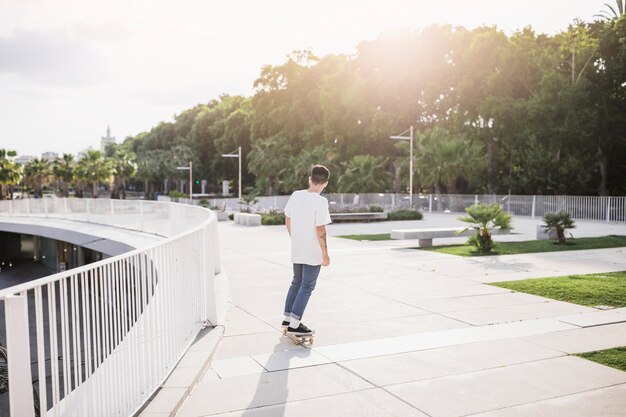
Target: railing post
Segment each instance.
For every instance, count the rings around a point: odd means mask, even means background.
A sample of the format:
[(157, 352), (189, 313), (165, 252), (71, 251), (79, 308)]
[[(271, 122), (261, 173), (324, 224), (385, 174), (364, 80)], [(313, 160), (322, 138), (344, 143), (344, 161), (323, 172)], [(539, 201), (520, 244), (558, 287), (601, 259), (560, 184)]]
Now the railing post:
[(429, 213), (432, 213), (432, 194), (429, 194)]
[(5, 300), (5, 313), (7, 345), (7, 356), (9, 383), (9, 400), (10, 412), (11, 416), (30, 417), (35, 417), (33, 398), (29, 334), (29, 325), (27, 313), (27, 301), (25, 296), (8, 296)]
[(478, 195), (475, 195), (474, 204), (477, 205), (478, 205)]
[(611, 196), (607, 197), (607, 205), (606, 218), (606, 222), (609, 223), (610, 221), (610, 214), (611, 200)]
[(13, 215), (13, 200), (9, 200), (9, 213), (12, 217)]
[(28, 198), (24, 201), (26, 201), (26, 213), (27, 215), (30, 214), (30, 207), (29, 200)]
[(67, 198), (65, 198), (63, 199), (64, 205), (64, 213), (66, 218), (68, 217), (68, 213)]
[(44, 206), (44, 211), (45, 217), (48, 217), (48, 202), (46, 198), (43, 198)]
[(533, 219), (535, 218), (536, 202), (536, 197), (537, 196), (533, 195), (532, 203), (531, 214), (531, 218)]
[(143, 200), (139, 200), (140, 216), (140, 229), (143, 233), (144, 229), (144, 217), (143, 204)]
[(86, 221), (89, 222), (90, 220), (90, 199), (86, 199)]

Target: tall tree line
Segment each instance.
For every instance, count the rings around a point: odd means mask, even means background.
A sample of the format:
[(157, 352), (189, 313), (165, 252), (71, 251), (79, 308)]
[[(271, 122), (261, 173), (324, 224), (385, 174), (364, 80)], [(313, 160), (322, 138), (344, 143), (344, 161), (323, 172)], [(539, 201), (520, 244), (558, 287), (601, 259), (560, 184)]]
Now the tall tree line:
[(423, 190), (454, 193), (572, 194), (595, 195), (622, 194), (626, 192), (626, 50), (626, 19), (621, 14), (590, 23), (578, 21), (554, 36), (539, 34), (527, 27), (509, 36), (493, 27), (482, 27), (472, 30), (450, 26), (434, 26), (418, 30), (387, 33), (375, 40), (359, 44), (355, 55), (316, 56), (310, 51), (294, 51), (282, 65), (264, 67), (255, 83), (253, 97), (224, 96), (180, 113), (172, 123), (163, 123), (128, 140), (140, 163), (139, 175), (148, 187), (163, 188), (163, 180), (182, 178), (175, 166), (193, 160), (195, 177), (207, 179), (215, 188), (221, 179), (237, 180), (237, 161), (220, 156), (242, 146), (244, 157), (244, 183), (263, 193), (287, 193), (306, 184), (306, 170), (313, 162), (327, 163), (334, 175), (330, 190), (349, 192), (407, 191), (408, 183), (408, 146), (388, 139), (413, 125), (415, 129), (415, 185)]
[[(221, 157), (242, 147), (244, 188), (254, 188), (262, 194), (288, 193), (306, 185), (307, 169), (314, 163), (324, 163), (332, 170), (329, 192), (407, 192), (409, 180), (408, 143), (389, 140), (411, 126), (415, 127), (415, 188), (426, 192), (603, 195), (626, 193), (626, 59), (626, 20), (623, 0), (618, 0), (593, 22), (576, 21), (557, 35), (539, 34), (529, 27), (508, 35), (493, 27), (480, 27), (473, 30), (450, 26), (433, 26), (418, 30), (389, 32), (372, 41), (362, 42), (354, 55), (315, 56), (310, 50), (294, 51), (283, 64), (263, 67), (255, 83), (252, 97), (225, 95), (187, 110), (143, 133), (127, 138), (117, 151), (136, 156), (136, 172), (131, 159), (111, 154), (111, 161), (122, 159), (131, 164), (130, 171), (124, 171), (124, 161), (117, 167), (114, 188), (121, 193), (131, 181), (149, 197), (179, 188), (189, 174), (176, 168), (193, 162), (194, 178), (208, 180), (209, 192), (219, 192), (222, 179), (237, 183), (238, 167), (236, 159)], [(0, 184), (9, 185), (16, 177), (0, 172)], [(92, 185), (105, 177), (92, 178), (82, 175), (82, 183)], [(0, 168), (11, 161), (0, 154)]]

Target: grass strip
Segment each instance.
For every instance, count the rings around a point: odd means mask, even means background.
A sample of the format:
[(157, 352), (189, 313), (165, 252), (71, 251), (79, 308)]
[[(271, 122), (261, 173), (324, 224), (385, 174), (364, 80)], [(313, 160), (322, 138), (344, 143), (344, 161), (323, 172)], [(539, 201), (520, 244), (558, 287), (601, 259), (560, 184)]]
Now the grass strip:
[(622, 247), (626, 247), (626, 236), (612, 236), (585, 238), (569, 239), (566, 245), (560, 245), (553, 241), (533, 241), (511, 242), (498, 242), (495, 249), (491, 253), (485, 254), (477, 252), (473, 246), (465, 245), (455, 245), (437, 246), (422, 248), (412, 248), (460, 256), (482, 256), (505, 255), (548, 252), (555, 252), (577, 250), (600, 249)]
[(533, 279), (492, 283), (491, 285), (516, 291), (591, 307), (606, 306), (617, 308), (626, 307), (626, 271), (619, 272), (584, 275), (571, 275), (560, 277)]
[(621, 370), (626, 372), (626, 347), (619, 347), (610, 349), (583, 353), (574, 355), (586, 359), (614, 368)]

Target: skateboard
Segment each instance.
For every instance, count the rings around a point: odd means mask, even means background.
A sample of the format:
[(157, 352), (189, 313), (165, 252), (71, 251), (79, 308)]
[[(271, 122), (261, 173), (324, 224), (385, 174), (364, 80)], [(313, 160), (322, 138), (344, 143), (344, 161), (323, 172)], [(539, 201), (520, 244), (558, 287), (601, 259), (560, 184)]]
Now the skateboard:
[(293, 341), (295, 345), (302, 345), (307, 344), (312, 345), (314, 342), (314, 335), (305, 335), (301, 336), (297, 335), (292, 335), (288, 334), (286, 329), (283, 329), (283, 334)]

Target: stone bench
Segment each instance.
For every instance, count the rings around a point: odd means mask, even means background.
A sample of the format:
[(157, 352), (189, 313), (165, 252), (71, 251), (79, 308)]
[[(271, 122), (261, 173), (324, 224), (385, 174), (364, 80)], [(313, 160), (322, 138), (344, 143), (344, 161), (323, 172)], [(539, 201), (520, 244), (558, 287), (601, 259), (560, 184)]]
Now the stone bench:
[(234, 213), (234, 223), (237, 224), (247, 226), (261, 226), (261, 215), (257, 214), (247, 213)]
[(333, 222), (350, 221), (380, 221), (387, 220), (387, 213), (381, 212), (363, 212), (361, 213), (330, 213), (331, 219)]
[[(476, 231), (473, 229), (469, 229), (464, 232), (459, 234), (464, 228), (462, 227), (456, 227), (454, 228), (436, 228), (414, 229), (397, 229), (391, 231), (391, 239), (399, 240), (412, 239), (419, 239), (419, 247), (431, 247), (434, 238), (466, 237), (473, 235)], [(492, 235), (503, 234), (499, 230), (493, 230)]]

